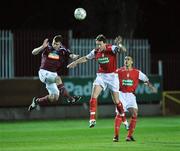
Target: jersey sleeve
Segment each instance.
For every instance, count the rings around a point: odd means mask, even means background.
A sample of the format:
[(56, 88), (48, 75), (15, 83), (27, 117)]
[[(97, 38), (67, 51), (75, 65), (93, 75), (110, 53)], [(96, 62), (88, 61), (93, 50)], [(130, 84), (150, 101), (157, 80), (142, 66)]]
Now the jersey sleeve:
[(94, 49), (87, 55), (86, 56), (87, 59), (91, 59), (95, 58), (95, 49)]
[(112, 51), (115, 55), (118, 51), (118, 47), (116, 45), (112, 45)]
[(69, 58), (70, 54), (72, 54), (71, 50), (67, 49), (65, 46), (61, 46), (60, 50), (64, 52), (67, 57)]
[(139, 71), (139, 80), (143, 81), (144, 82), (149, 81), (148, 77), (143, 73), (144, 72)]
[(68, 49), (66, 49), (66, 54), (70, 59), (70, 54), (72, 54), (72, 52)]
[(45, 55), (48, 55), (49, 51), (50, 53), (49, 47), (45, 47), (47, 48), (42, 49), (40, 52)]

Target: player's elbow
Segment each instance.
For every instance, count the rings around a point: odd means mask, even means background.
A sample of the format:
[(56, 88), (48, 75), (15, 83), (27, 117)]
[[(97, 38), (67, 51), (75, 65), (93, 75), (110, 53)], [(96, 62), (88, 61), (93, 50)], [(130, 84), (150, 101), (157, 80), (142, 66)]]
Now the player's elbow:
[(84, 63), (88, 61), (87, 57), (85, 55), (83, 58), (82, 56), (82, 61), (80, 62)]
[(37, 51), (36, 53), (35, 48), (32, 52), (32, 55), (37, 55)]

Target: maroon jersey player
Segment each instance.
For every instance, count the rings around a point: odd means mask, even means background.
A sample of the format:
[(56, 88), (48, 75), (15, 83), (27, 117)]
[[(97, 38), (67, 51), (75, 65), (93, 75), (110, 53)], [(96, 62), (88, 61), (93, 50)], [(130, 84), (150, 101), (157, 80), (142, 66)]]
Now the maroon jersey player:
[(58, 71), (65, 66), (65, 62), (66, 58), (77, 59), (79, 55), (72, 54), (71, 52), (62, 45), (62, 35), (58, 35), (54, 37), (51, 45), (49, 44), (48, 39), (45, 39), (43, 43), (40, 47), (33, 49), (32, 54), (35, 55), (42, 53), (41, 56), (41, 65), (39, 71), (39, 80), (45, 84), (49, 94), (45, 96), (40, 98), (34, 97), (31, 104), (28, 109), (30, 111), (34, 109), (38, 109), (41, 104), (41, 103), (48, 102), (52, 102), (57, 101), (60, 95), (67, 98), (68, 102), (75, 102), (77, 101), (82, 97), (78, 96), (70, 96), (63, 84), (62, 80), (60, 76), (58, 76)]

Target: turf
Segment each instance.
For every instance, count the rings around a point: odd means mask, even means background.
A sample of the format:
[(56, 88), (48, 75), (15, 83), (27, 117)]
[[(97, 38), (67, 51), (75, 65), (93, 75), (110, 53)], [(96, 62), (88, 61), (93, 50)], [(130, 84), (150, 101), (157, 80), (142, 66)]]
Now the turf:
[(18, 121), (0, 122), (0, 151), (176, 151), (180, 150), (180, 116), (174, 117), (142, 117), (138, 119), (135, 135), (136, 142), (125, 142), (126, 133), (127, 133), (122, 125), (120, 132), (120, 142), (112, 142), (113, 134), (113, 119), (98, 119), (96, 127), (90, 129), (88, 126), (88, 119), (78, 120), (72, 120), (30, 121)]

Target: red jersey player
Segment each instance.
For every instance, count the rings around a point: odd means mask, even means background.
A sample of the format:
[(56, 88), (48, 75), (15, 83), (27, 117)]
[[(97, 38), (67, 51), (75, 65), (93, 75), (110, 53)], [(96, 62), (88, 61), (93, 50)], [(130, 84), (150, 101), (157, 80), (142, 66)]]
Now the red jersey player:
[[(133, 65), (133, 60), (131, 56), (126, 56), (124, 60), (124, 67), (122, 67), (116, 70), (117, 74), (118, 73), (120, 85), (119, 98), (122, 102), (123, 104), (124, 110), (129, 112), (131, 117), (128, 133), (127, 138), (126, 136), (126, 141), (135, 141), (133, 137), (133, 133), (135, 129), (137, 117), (138, 109), (136, 100), (136, 96), (134, 94), (139, 82), (139, 80), (143, 81), (152, 91), (152, 92), (157, 93), (157, 89), (154, 87), (152, 85), (149, 81), (148, 77), (138, 69), (132, 67)], [(116, 142), (119, 140), (119, 129), (123, 119), (120, 115), (117, 109), (116, 110), (116, 114), (114, 126), (114, 136), (113, 141)]]
[(99, 63), (99, 67), (97, 72), (97, 76), (93, 84), (93, 87), (90, 101), (90, 117), (89, 126), (90, 128), (95, 126), (96, 122), (96, 106), (98, 97), (102, 91), (108, 88), (110, 89), (112, 94), (113, 100), (121, 116), (124, 116), (124, 112), (122, 104), (119, 100), (119, 82), (118, 75), (119, 74), (115, 73), (117, 66), (116, 54), (122, 51), (126, 51), (125, 47), (121, 44), (121, 37), (118, 37), (115, 39), (116, 45), (108, 44), (106, 43), (106, 39), (104, 35), (101, 34), (96, 37), (95, 43), (96, 41), (97, 48), (94, 49), (87, 55), (78, 59), (67, 66), (68, 68), (72, 68), (81, 63), (86, 62), (90, 59), (94, 59)]
[(62, 36), (60, 35), (58, 35), (53, 38), (53, 40), (52, 45), (49, 45), (48, 39), (45, 39), (43, 43), (40, 47), (33, 49), (32, 54), (35, 55), (42, 53), (41, 58), (41, 64), (39, 72), (39, 77), (42, 83), (46, 84), (46, 89), (48, 90), (49, 94), (41, 98), (38, 98), (34, 97), (31, 104), (28, 109), (30, 111), (34, 109), (38, 109), (40, 104), (44, 102), (53, 102), (58, 100), (59, 96), (59, 95), (63, 96), (67, 98), (69, 103), (70, 102), (73, 103), (77, 101), (82, 97), (78, 96), (70, 96), (68, 92), (66, 90), (64, 86), (60, 76), (58, 76), (57, 72), (62, 68), (64, 67), (64, 60), (66, 60), (66, 58), (76, 59), (80, 56), (71, 53), (70, 50), (66, 49), (62, 44)]

